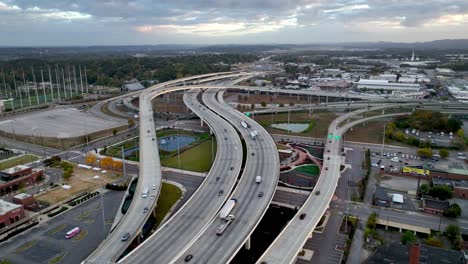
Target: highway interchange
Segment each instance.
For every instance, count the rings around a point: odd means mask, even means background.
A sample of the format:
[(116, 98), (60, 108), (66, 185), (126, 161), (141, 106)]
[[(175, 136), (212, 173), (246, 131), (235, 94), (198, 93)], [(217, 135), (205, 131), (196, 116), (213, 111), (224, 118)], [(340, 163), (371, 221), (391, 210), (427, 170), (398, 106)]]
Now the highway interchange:
[[(184, 95), (184, 101), (189, 108), (209, 125), (217, 140), (217, 154), (212, 168), (201, 185), (190, 199), (166, 222), (151, 236), (136, 249), (119, 262), (122, 263), (183, 263), (187, 255), (191, 255), (194, 263), (228, 263), (242, 246), (249, 243), (249, 237), (260, 221), (274, 196), (279, 175), (279, 162), (275, 142), (264, 128), (238, 111), (232, 109), (223, 100), (219, 89), (250, 89), (273, 92), (264, 88), (237, 86), (232, 83), (220, 85), (199, 85), (198, 83), (232, 78), (236, 77), (249, 78), (252, 74), (227, 72), (195, 76), (156, 85), (145, 90), (140, 95), (139, 117), (140, 155), (139, 180), (135, 197), (127, 213), (117, 226), (100, 246), (83, 263), (106, 263), (115, 262), (129, 245), (138, 235), (149, 214), (143, 214), (143, 208), (148, 207), (151, 211), (155, 208), (162, 180), (152, 105), (151, 101), (157, 96), (166, 93), (181, 90), (191, 90)], [(394, 107), (397, 105), (385, 105), (377, 107), (373, 104), (344, 102), (325, 105), (308, 106), (311, 110), (334, 106), (338, 108), (366, 108), (342, 115), (332, 122), (327, 132), (333, 136), (325, 143), (324, 163), (322, 171), (317, 185), (302, 207), (258, 261), (258, 263), (292, 263), (329, 205), (340, 174), (342, 140), (341, 136), (350, 128), (359, 123), (382, 117), (376, 116), (358, 120), (344, 124), (346, 120), (365, 112)], [(215, 231), (220, 223), (217, 213), (224, 202), (231, 197), (238, 199), (238, 204), (232, 212), (236, 218), (222, 236), (216, 236)], [(242, 149), (238, 132), (246, 143), (247, 154), (245, 165), (242, 170)], [(154, 195), (154, 199), (140, 197), (144, 187), (149, 187), (150, 195)], [(285, 93), (318, 95), (310, 91), (280, 91)], [(136, 92), (104, 101), (111, 102), (139, 94)], [(456, 109), (443, 109), (448, 112), (461, 112), (466, 108), (452, 107)], [(122, 234), (129, 232), (130, 240), (121, 241)], [(247, 121), (251, 128), (245, 129), (240, 125), (241, 121)], [(258, 131), (258, 138), (252, 139), (250, 135), (250, 131)], [(300, 106), (282, 111), (305, 110), (304, 106)], [(262, 182), (256, 185), (255, 180), (256, 175), (262, 175)], [(200, 103), (197, 96), (201, 93), (204, 106)], [(197, 83), (198, 85), (177, 86), (186, 83)], [(408, 103), (409, 107), (418, 107), (418, 103)], [(433, 104), (434, 109), (444, 108), (439, 104)], [(264, 193), (263, 197), (257, 197), (260, 191)], [(300, 215), (306, 213), (305, 219), (300, 219)], [(52, 149), (47, 149), (47, 153), (53, 153)], [(353, 94), (347, 98), (355, 98)]]

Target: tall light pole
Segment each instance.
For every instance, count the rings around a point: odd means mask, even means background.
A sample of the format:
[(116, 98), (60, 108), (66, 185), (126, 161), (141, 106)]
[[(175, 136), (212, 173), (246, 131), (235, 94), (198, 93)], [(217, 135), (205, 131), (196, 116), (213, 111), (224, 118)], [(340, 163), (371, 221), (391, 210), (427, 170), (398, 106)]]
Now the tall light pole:
[(385, 121), (384, 129), (383, 134), (382, 147), (381, 154), (383, 157), (385, 143), (386, 129), (387, 121)]
[(36, 105), (38, 105), (40, 101), (39, 100), (38, 90), (36, 80), (34, 69), (35, 68), (31, 67), (33, 77), (33, 81), (36, 94), (36, 101), (37, 99)]
[(40, 68), (41, 78), (43, 91), (44, 97), (44, 103), (47, 103), (47, 97), (46, 93), (44, 80), (43, 75), (42, 67)]

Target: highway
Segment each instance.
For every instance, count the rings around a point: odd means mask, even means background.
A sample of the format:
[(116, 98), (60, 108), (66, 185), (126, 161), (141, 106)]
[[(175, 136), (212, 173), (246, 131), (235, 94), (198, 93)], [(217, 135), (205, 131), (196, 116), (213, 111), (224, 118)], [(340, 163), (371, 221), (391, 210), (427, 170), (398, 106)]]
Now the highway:
[(312, 193), (303, 206), (282, 231), (260, 258), (257, 263), (293, 263), (296, 259), (297, 255), (313, 231), (328, 207), (337, 185), (340, 176), (341, 154), (341, 137), (351, 125), (346, 128), (339, 128), (339, 124), (350, 117), (358, 115), (367, 111), (379, 110), (388, 107), (392, 107), (392, 105), (384, 105), (386, 106), (375, 107), (367, 109), (363, 109), (348, 113), (337, 118), (331, 123), (327, 133), (333, 137), (326, 140), (323, 167), (318, 181)]
[[(193, 263), (228, 263), (235, 255), (238, 250), (245, 244), (265, 213), (274, 195), (279, 175), (279, 159), (274, 141), (268, 133), (261, 126), (237, 111), (216, 100), (216, 91), (206, 90), (202, 97), (204, 103), (211, 109), (228, 120), (242, 135), (245, 141), (247, 149), (247, 157), (242, 177), (239, 181), (237, 187), (231, 196), (239, 201), (231, 213), (235, 215), (235, 219), (221, 236), (216, 236), (216, 230), (221, 223), (219, 218), (214, 219), (199, 238), (194, 243), (190, 245), (186, 251), (179, 255), (179, 259), (175, 263), (184, 263), (184, 258), (188, 255), (193, 255)], [(258, 136), (255, 140), (250, 137), (250, 132), (254, 130), (258, 131)], [(251, 127), (247, 129), (240, 125), (241, 121), (247, 121)], [(260, 184), (255, 183), (255, 179), (257, 175), (263, 176)], [(263, 192), (263, 196), (259, 197), (259, 192)]]
[[(180, 82), (217, 75), (222, 75), (227, 73), (216, 73), (206, 75), (194, 76), (162, 83), (151, 87), (142, 91), (139, 91), (114, 98), (113, 100), (141, 92), (139, 100), (139, 112), (140, 126), (139, 135), (140, 144), (139, 155), (140, 159), (139, 178), (134, 197), (132, 202), (127, 212), (122, 218), (119, 223), (109, 235), (100, 245), (83, 263), (103, 263), (116, 262), (123, 252), (129, 245), (140, 233), (150, 214), (143, 214), (144, 208), (151, 212), (155, 209), (160, 191), (162, 175), (153, 114), (152, 105), (152, 100), (159, 95), (169, 92), (186, 89), (178, 87), (165, 88), (166, 86)], [(122, 235), (129, 233), (129, 238), (122, 242)], [(142, 192), (148, 188), (148, 193), (147, 197), (143, 197)]]
[[(199, 103), (197, 99), (198, 91), (189, 91), (184, 94), (184, 102), (190, 109), (209, 125), (216, 136), (217, 144), (217, 150), (216, 157), (211, 169), (202, 184), (191, 198), (179, 211), (160, 227), (157, 231), (123, 259), (119, 263), (169, 263), (173, 262), (175, 257), (202, 232), (211, 221), (216, 216), (233, 189), (241, 169), (242, 161), (242, 145), (239, 136), (234, 128), (226, 121)], [(221, 189), (223, 193), (220, 196)]]

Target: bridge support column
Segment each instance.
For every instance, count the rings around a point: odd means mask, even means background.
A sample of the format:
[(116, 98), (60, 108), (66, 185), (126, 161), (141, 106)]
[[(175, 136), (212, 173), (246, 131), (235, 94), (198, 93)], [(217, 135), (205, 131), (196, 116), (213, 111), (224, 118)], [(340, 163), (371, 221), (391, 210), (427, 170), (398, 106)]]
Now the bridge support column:
[(203, 124), (203, 119), (200, 119), (200, 125), (202, 128)]
[(250, 250), (251, 248), (251, 238), (250, 235), (245, 244), (245, 248), (246, 250)]
[(142, 235), (141, 230), (140, 233), (137, 235), (136, 240), (137, 238), (137, 243), (138, 245), (141, 244)]
[(326, 97), (326, 102), (328, 105), (328, 94)]

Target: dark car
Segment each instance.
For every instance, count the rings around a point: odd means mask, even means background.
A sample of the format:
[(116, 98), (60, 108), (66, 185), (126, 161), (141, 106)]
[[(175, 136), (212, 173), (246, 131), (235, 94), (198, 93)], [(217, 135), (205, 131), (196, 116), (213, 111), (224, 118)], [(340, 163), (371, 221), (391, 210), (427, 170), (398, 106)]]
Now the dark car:
[(218, 197), (219, 196), (223, 195), (224, 191), (222, 190), (221, 189), (218, 193)]
[(193, 257), (193, 255), (189, 254), (191, 255), (187, 255), (184, 259), (185, 262), (189, 262)]
[(121, 241), (127, 241), (129, 239), (130, 235), (128, 232), (126, 233), (122, 236)]
[(316, 195), (320, 195), (320, 191), (316, 191), (315, 194)]
[(303, 213), (298, 217), (302, 220), (306, 217), (306, 213)]
[(258, 197), (262, 197), (263, 196), (263, 192), (259, 192), (258, 195)]
[(148, 208), (146, 206), (143, 210), (143, 213), (147, 213), (148, 212)]

